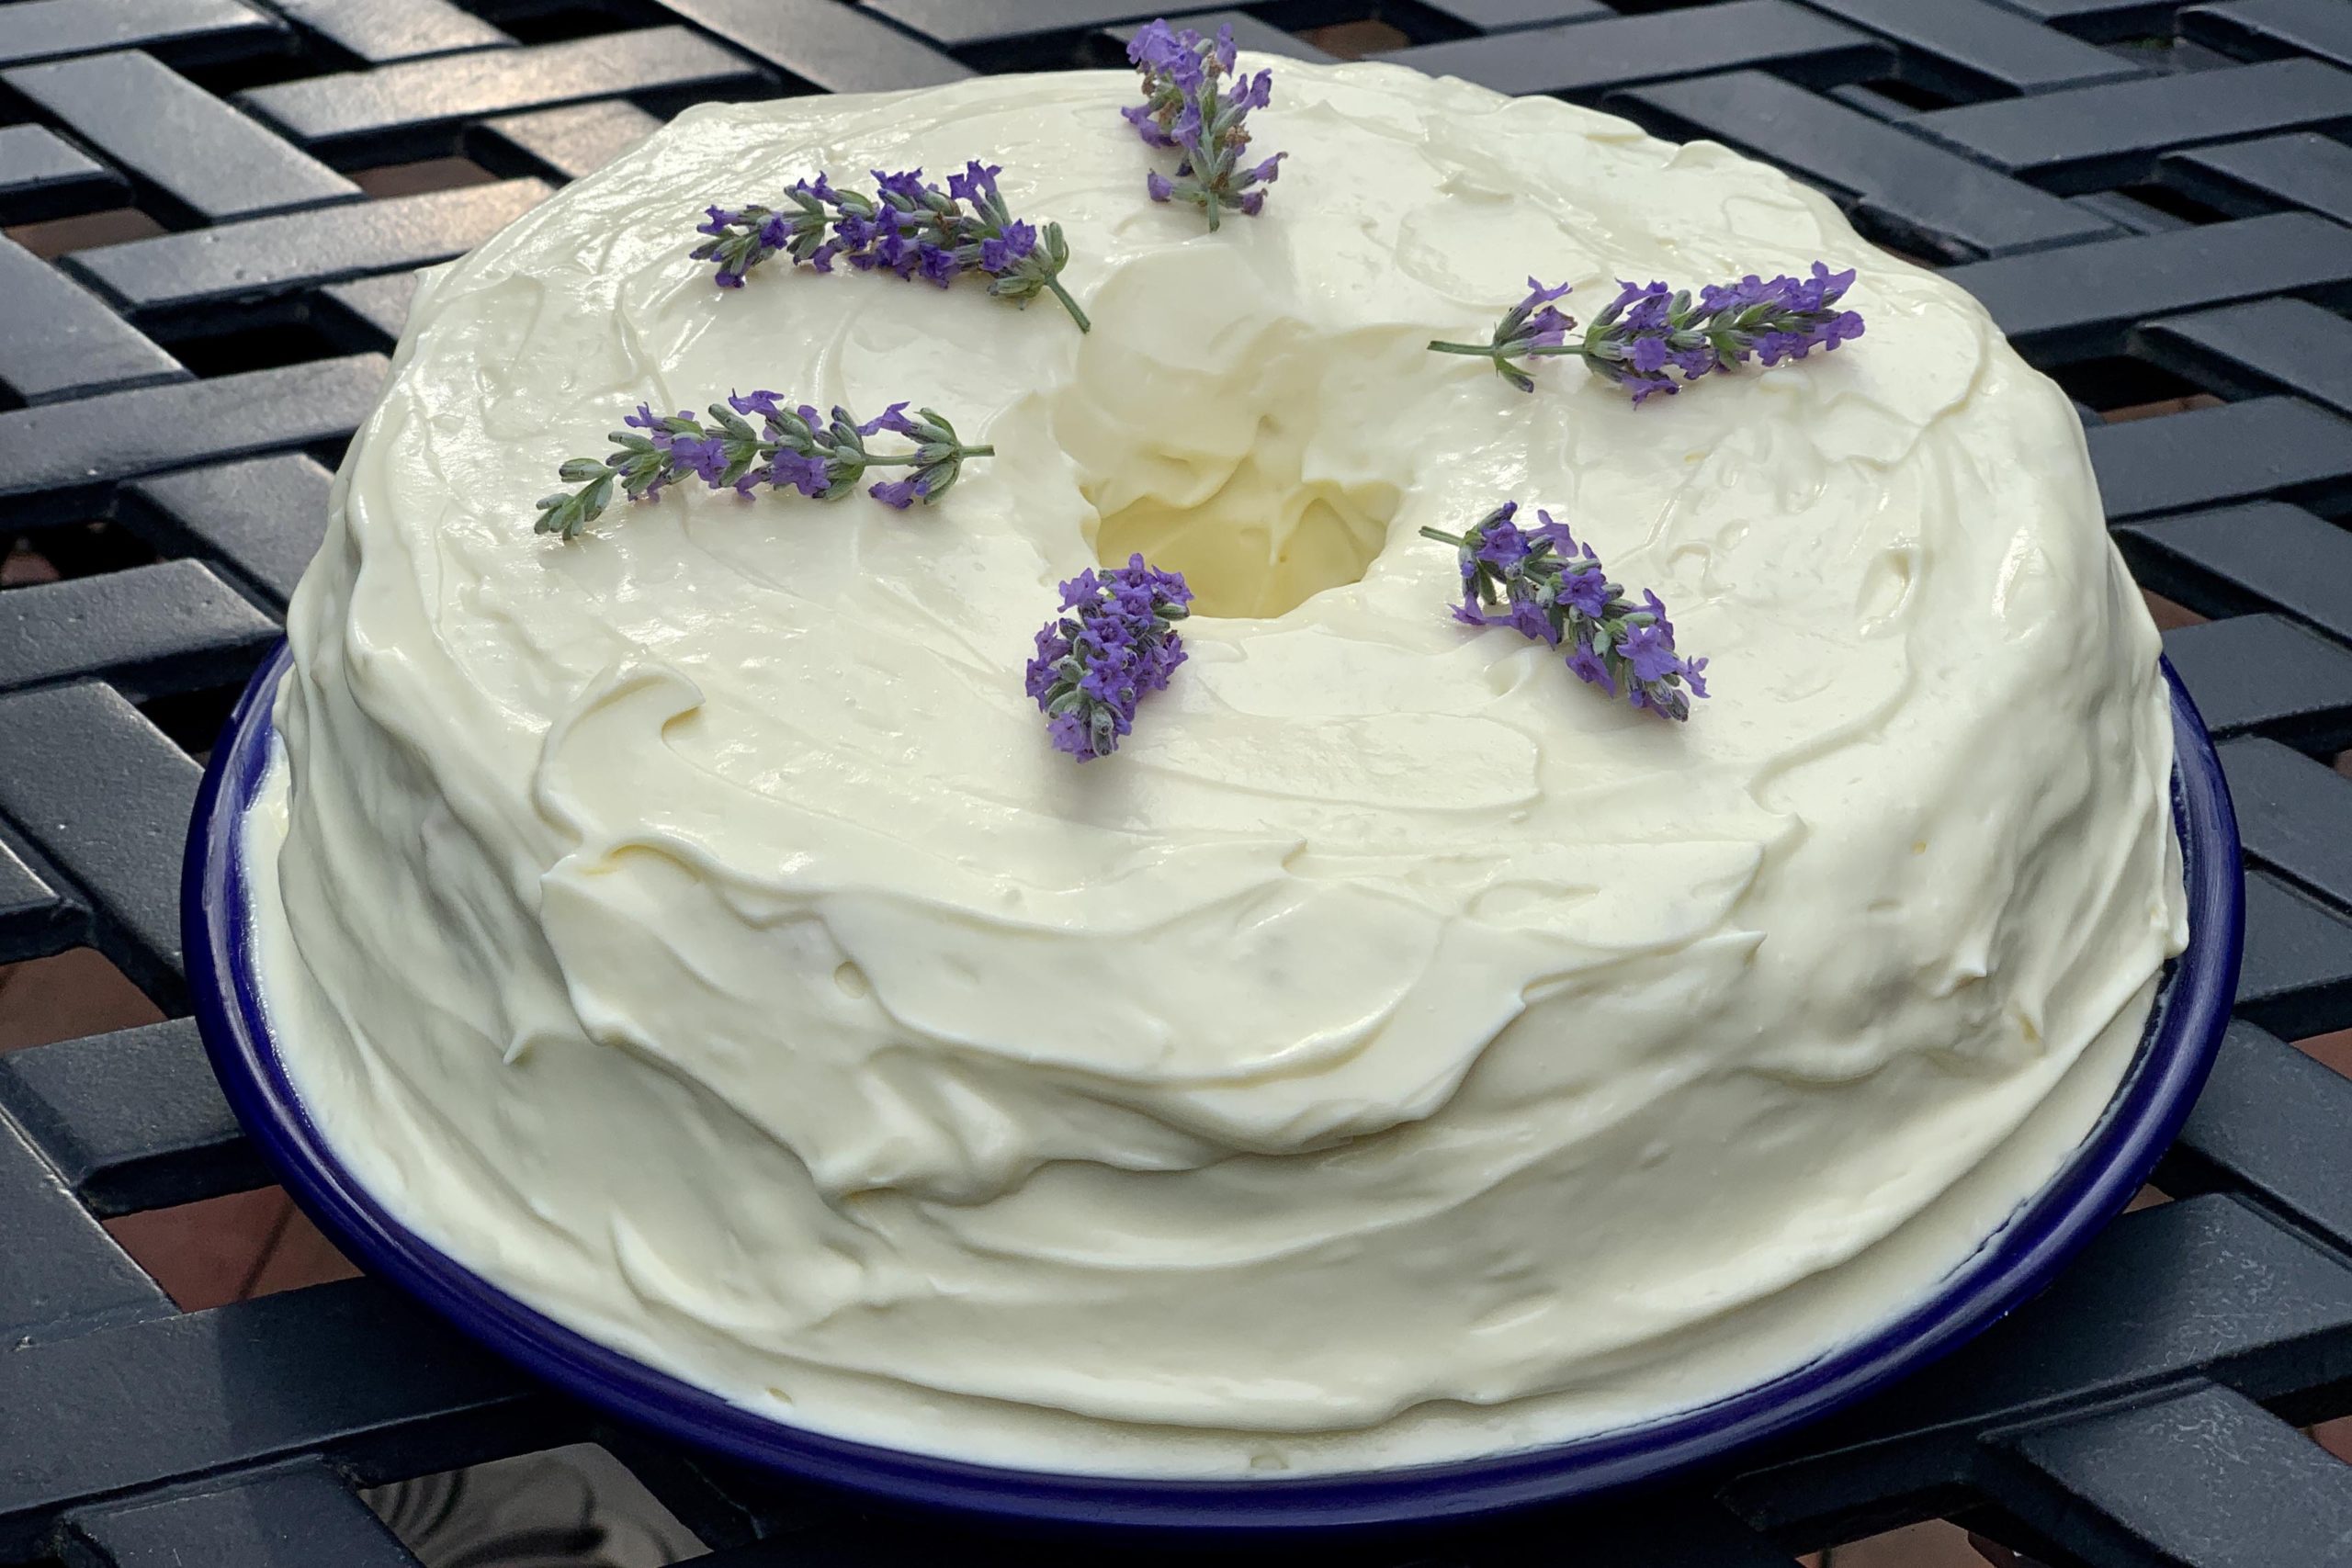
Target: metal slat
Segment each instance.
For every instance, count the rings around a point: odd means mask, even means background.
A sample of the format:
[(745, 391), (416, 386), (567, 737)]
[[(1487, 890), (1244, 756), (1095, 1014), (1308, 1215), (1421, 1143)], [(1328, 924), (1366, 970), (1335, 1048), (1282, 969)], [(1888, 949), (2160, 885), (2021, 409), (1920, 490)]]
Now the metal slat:
[(2298, 506), (2266, 502), (2123, 525), (2115, 535), (2143, 583), (2206, 614), (2223, 615), (2267, 605), (2275, 607), (2346, 643), (2352, 643), (2352, 535)]
[(2112, 222), (1765, 72), (1744, 71), (1637, 88), (1611, 97), (1611, 107), (1625, 108), (1662, 133), (1686, 140), (1703, 135), (1769, 161), (1842, 197), (1859, 227), (1902, 248), (1954, 261), (2040, 250), (2116, 235)]
[(1476, 32), (1495, 33), (1582, 20), (1610, 18), (1618, 15), (1600, 0), (1423, 0), (1423, 7)]
[(299, 142), (315, 146), (411, 135), (465, 120), (655, 90), (709, 90), (753, 84), (758, 75), (747, 59), (685, 28), (669, 26), (518, 49), (472, 52), (255, 88), (239, 96), (240, 105)]
[(299, 25), (314, 31), (370, 64), (487, 48), (509, 47), (514, 41), (500, 29), (448, 0), (275, 0), (276, 7)]
[[(658, 0), (664, 9), (800, 80), (830, 92), (852, 92), (934, 85), (968, 77), (973, 72), (944, 51), (868, 13), (888, 14), (888, 6), (850, 7), (831, 0)], [(944, 16), (955, 18), (978, 7), (960, 5)]]
[(519, 179), (265, 219), (82, 251), (66, 258), (65, 265), (137, 316), (184, 312), (372, 273), (407, 270), (460, 255), (545, 197), (550, 187), (537, 178)]
[(381, 355), (358, 355), (225, 376), (212, 379), (91, 397), (59, 405), (0, 412), (0, 449), (19, 456), (0, 476), (0, 515), (31, 523), (69, 521), (102, 511), (113, 484), (177, 468), (344, 440), (370, 412), (389, 365)]
[(1953, 97), (2037, 93), (2148, 74), (2148, 68), (1998, 8), (1987, 0), (1939, 0), (1924, 6), (1914, 0), (1805, 0), (1806, 4), (1901, 45), (1901, 75)]
[(2322, 502), (2344, 495), (2352, 485), (2352, 422), (2301, 400), (2274, 396), (2092, 429), (2086, 437), (2109, 519), (2116, 521), (2267, 495)]
[(53, 1520), (95, 1497), (201, 1481), (220, 1472), (318, 1453), (348, 1466), (364, 1481), (428, 1471), (571, 1440), (577, 1419), (535, 1397), (521, 1378), (381, 1284), (352, 1280), (124, 1326), (100, 1327), (0, 1356), (0, 1454), (41, 1456), (40, 1464), (0, 1467), (0, 1557), (37, 1555)]
[(2352, 221), (2352, 148), (2332, 138), (2307, 132), (2232, 142), (2165, 154), (2157, 173), (2161, 181), (2226, 211), (2267, 210), (2283, 207), (2301, 208), (2341, 222)]
[[(2142, 1405), (2064, 1421), (2014, 1435), (1998, 1444), (2015, 1463), (1987, 1468), (1986, 1487), (2006, 1510), (2056, 1544), (2094, 1562), (2145, 1564), (2147, 1568), (2276, 1568), (2286, 1563), (2322, 1565), (2352, 1562), (2352, 1471), (2278, 1418), (2229, 1389), (2201, 1386)], [(2266, 1521), (2258, 1531), (2243, 1528), (2248, 1518)]]
[[(1246, 12), (1236, 10), (1216, 10), (1185, 17), (1187, 23), (1205, 32), (1215, 29), (1230, 29), (1238, 50), (1257, 51), (1326, 65), (1336, 62), (1335, 57), (1311, 44), (1298, 35), (1287, 32)], [(1102, 36), (1114, 42), (1121, 53), (1138, 28), (1129, 24), (1107, 28)]]
[(1057, 34), (1075, 34), (1122, 24), (1140, 24), (1160, 16), (1185, 22), (1197, 14), (1218, 8), (1221, 0), (1181, 0), (1156, 6), (1141, 0), (868, 0), (865, 8), (948, 47), (959, 47)]
[(215, 562), (274, 611), (281, 610), (324, 533), (331, 474), (311, 457), (295, 453), (187, 470), (134, 481), (125, 487), (117, 515), (125, 526), (168, 553), (196, 555)]
[(151, 1498), (131, 1498), (69, 1514), (62, 1559), (64, 1568), (190, 1568), (215, 1563), (223, 1568), (420, 1568), (418, 1562), (330, 1470), (315, 1460), (237, 1476), (217, 1489)]
[(236, 0), (28, 0), (8, 8), (6, 28), (0, 30), (0, 63), (26, 62), (127, 48), (140, 48), (179, 62), (220, 59), (274, 46), (283, 35), (281, 23)]
[(2247, 856), (2342, 909), (2352, 909), (2352, 835), (2341, 830), (2352, 818), (2352, 779), (2272, 739), (2245, 736), (2219, 748)]
[(1975, 295), (2020, 350), (2042, 367), (2121, 352), (2135, 323), (2149, 318), (2267, 295), (2294, 293), (2335, 300), (2352, 295), (2352, 231), (2307, 213), (2288, 213), (2210, 224), (2169, 233), (2121, 237), (1951, 268), (1944, 276)]
[[(93, 1325), (165, 1316), (172, 1309), (161, 1290), (138, 1269), (75, 1199), (8, 1120), (0, 1116), (0, 1189), (9, 1200), (0, 1210), (0, 1345), (17, 1356), (28, 1355), (40, 1342), (89, 1330)], [(4, 1450), (17, 1457), (38, 1452), (36, 1447)]]
[(1867, 34), (1786, 0), (1734, 0), (1709, 8), (1703, 25), (1695, 25), (1688, 13), (1575, 21), (1571, 25), (1516, 31), (1498, 37), (1427, 44), (1396, 51), (1381, 58), (1437, 75), (1457, 75), (1506, 93), (1591, 96), (1655, 81), (1758, 66), (1815, 85), (1870, 79), (1891, 66), (1890, 48)]
[(278, 637), (278, 626), (197, 561), (180, 560), (16, 590), (0, 599), (0, 691), (77, 678), (102, 678), (136, 702), (161, 694), (213, 688), (241, 682)]
[(1997, 0), (2007, 8), (2085, 39), (2104, 41), (2137, 38), (2164, 33), (2181, 0)]
[(2233, 1022), (2211, 1079), (2169, 1160), (2164, 1179), (2179, 1191), (2218, 1188), (2240, 1190), (2268, 1208), (2346, 1247), (2352, 1247), (2352, 1144), (2344, 1134), (2352, 1122), (2352, 1081), (2249, 1022)]
[(58, 953), (79, 933), (80, 913), (0, 835), (0, 964)]
[(625, 101), (605, 101), (537, 111), (487, 120), (480, 127), (480, 140), (510, 149), (549, 174), (566, 181), (591, 173), (644, 140), (660, 127), (661, 122)]
[(2236, 1001), (2237, 1015), (2289, 1038), (2301, 1038), (2340, 1028), (2352, 1013), (2352, 923), (2287, 883), (2257, 869), (2247, 873), (2245, 952)]
[(2138, 329), (2132, 339), (2134, 355), (2227, 396), (2242, 398), (2268, 393), (2290, 393), (2352, 416), (2352, 321), (2300, 299), (2267, 298), (2224, 309), (2154, 321)]
[(2308, 632), (2282, 615), (2250, 615), (2183, 627), (2165, 634), (2165, 652), (2189, 691), (2211, 732), (2218, 739), (2256, 730), (2315, 755), (2331, 755), (2352, 745), (2352, 651)]
[(207, 222), (353, 199), (361, 193), (350, 180), (274, 135), (149, 55), (127, 51), (21, 68), (0, 74), (0, 81), (107, 154), (174, 210)]
[(417, 286), (418, 273), (404, 272), (374, 276), (327, 286), (319, 291), (321, 299), (345, 313), (350, 321), (388, 348), (395, 345), (403, 329)]
[(2331, 130), (2352, 121), (2352, 75), (2319, 61), (2299, 58), (2176, 76), (2092, 85), (2020, 98), (1929, 112), (1909, 122), (1919, 133), (2052, 190), (2073, 192), (2132, 183), (2151, 175), (2160, 155), (2173, 148), (2299, 129)]
[(1727, 1495), (1742, 1515), (1767, 1529), (1807, 1531), (1868, 1513), (1883, 1500), (1929, 1493), (1969, 1477), (1983, 1434), (2029, 1423), (2069, 1405), (2088, 1406), (2164, 1381), (2199, 1374), (2259, 1398), (2352, 1375), (2352, 1268), (2225, 1196), (2202, 1196), (2126, 1215), (2102, 1235), (2049, 1290), (1946, 1359), (1807, 1434), (1804, 1451), (1735, 1480)]
[(12, 241), (0, 236), (0, 384), (27, 404), (56, 400), (103, 391), (189, 379), (189, 372), (142, 333), (115, 314), (102, 300)]
[(0, 126), (0, 224), (30, 223), (71, 212), (105, 207), (123, 199), (130, 188), (125, 177), (43, 127), (29, 125)]
[(232, 1116), (209, 1069), (193, 1020), (178, 1020), (0, 1055), (0, 1110), (11, 1115), (92, 1212), (106, 1216), (177, 1204), (266, 1185), (271, 1178)]
[(2180, 15), (2177, 25), (2183, 37), (2221, 47), (2233, 53), (2301, 54), (2352, 66), (2352, 10), (2331, 0), (2231, 0), (2227, 3), (2193, 6)]
[(177, 899), (180, 855), (198, 780), (198, 767), (112, 688), (92, 682), (0, 695), (0, 734), (8, 737), (8, 750), (0, 756), (0, 817), (5, 817), (88, 896), (101, 921), (101, 946), (149, 994), (175, 999), (181, 983)]

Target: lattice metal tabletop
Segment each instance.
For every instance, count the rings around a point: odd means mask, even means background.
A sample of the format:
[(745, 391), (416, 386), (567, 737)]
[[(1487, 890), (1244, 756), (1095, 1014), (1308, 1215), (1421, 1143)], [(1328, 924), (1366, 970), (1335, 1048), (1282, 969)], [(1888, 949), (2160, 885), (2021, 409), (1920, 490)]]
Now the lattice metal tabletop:
[(710, 1567), (1152, 1554), (1130, 1543), (1012, 1542), (749, 1477), (597, 1424), (364, 1278), (183, 1314), (98, 1222), (266, 1182), (214, 1089), (186, 1010), (175, 905), (180, 848), (203, 750), (234, 688), (277, 637), (286, 597), (321, 532), (330, 468), (380, 385), (416, 266), (454, 256), (693, 100), (921, 85), (984, 72), (1114, 63), (1120, 30), (1161, 11), (1234, 22), (1247, 45), (1299, 54), (1367, 54), (1610, 108), (1667, 136), (1715, 138), (1824, 187), (1875, 242), (1945, 267), (2078, 402), (2116, 537), (2172, 624), (2166, 645), (2220, 739), (2249, 855), (2250, 933), (2237, 1015), (2216, 1077), (2158, 1181), (2173, 1201), (2126, 1215), (2047, 1294), (1959, 1356), (1828, 1427), (1674, 1491), (1438, 1538), (1283, 1550), (1351, 1563), (1538, 1562), (1674, 1568), (1763, 1568), (1911, 1519), (1947, 1517), (2053, 1564), (2352, 1565), (2352, 1472), (2297, 1428), (2352, 1413), (2352, 1084), (2292, 1043), (2352, 1026), (2352, 0), (1740, 0), (1676, 7), (1630, 0), (1275, 0), (1242, 10), (1105, 0), (17, 0), (0, 6), (0, 558), (40, 564), (0, 594), (0, 964), (92, 945), (156, 1001), (167, 1021), (0, 1055), (0, 1563), (369, 1567), (416, 1562), (354, 1489), (593, 1438), (619, 1457), (708, 1548)]

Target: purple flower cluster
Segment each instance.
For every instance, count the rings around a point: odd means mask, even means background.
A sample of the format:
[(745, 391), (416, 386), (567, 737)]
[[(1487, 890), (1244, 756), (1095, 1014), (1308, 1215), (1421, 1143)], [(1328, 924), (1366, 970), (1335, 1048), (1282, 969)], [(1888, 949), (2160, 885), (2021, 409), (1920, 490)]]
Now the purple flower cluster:
[(1062, 613), (1040, 629), (1026, 671), (1026, 691), (1048, 718), (1048, 737), (1057, 748), (1082, 761), (1111, 755), (1130, 728), (1141, 695), (1163, 688), (1186, 656), (1173, 623), (1187, 617), (1192, 594), (1181, 573), (1155, 570), (1136, 553), (1125, 567), (1090, 570), (1060, 584)]
[(1673, 627), (1655, 592), (1645, 592), (1640, 605), (1625, 599), (1621, 586), (1610, 581), (1591, 547), (1575, 541), (1568, 528), (1539, 509), (1537, 528), (1523, 530), (1514, 521), (1519, 503), (1510, 500), (1461, 536), (1424, 526), (1421, 535), (1457, 547), (1464, 594), (1453, 613), (1458, 620), (1476, 626), (1509, 626), (1554, 649), (1567, 648), (1566, 667), (1581, 680), (1674, 720), (1687, 720), (1692, 698), (1707, 695), (1702, 674), (1707, 660), (1685, 660), (1676, 651)]
[[(1595, 317), (1577, 342), (1565, 340), (1569, 321), (1547, 306), (1568, 289), (1546, 290), (1531, 279), (1534, 293), (1506, 314), (1487, 345), (1431, 342), (1431, 350), (1487, 357), (1500, 374), (1522, 390), (1532, 390), (1532, 381), (1513, 360), (1570, 354), (1583, 358), (1595, 374), (1630, 392), (1636, 405), (1653, 395), (1675, 393), (1685, 382), (1756, 359), (1767, 367), (1805, 356), (1816, 347), (1828, 351), (1864, 333), (1862, 316), (1838, 304), (1856, 276), (1852, 270), (1834, 273), (1816, 260), (1806, 278), (1781, 276), (1766, 281), (1751, 275), (1731, 284), (1704, 287), (1696, 297), (1656, 281), (1645, 286), (1621, 281), (1619, 297)], [(1539, 305), (1556, 325), (1532, 333)]]
[(903, 279), (922, 278), (943, 288), (967, 272), (986, 276), (990, 294), (1023, 305), (1042, 292), (1051, 292), (1084, 332), (1091, 323), (1058, 279), (1069, 254), (1058, 223), (1036, 226), (1012, 218), (995, 180), (1001, 167), (969, 162), (962, 173), (949, 176), (947, 190), (922, 182), (921, 169), (893, 175), (873, 170), (875, 195), (834, 188), (822, 173), (790, 187), (786, 207), (709, 208), (696, 232), (710, 237), (690, 254), (718, 264), (715, 280), (721, 288), (740, 288), (749, 273), (778, 253), (828, 274), (838, 258), (858, 271), (889, 271)]
[[(822, 500), (837, 500), (853, 491), (869, 468), (908, 468), (905, 478), (871, 485), (867, 493), (898, 510), (934, 500), (953, 486), (966, 459), (993, 455), (990, 446), (964, 446), (947, 419), (926, 408), (909, 417), (903, 401), (863, 424), (838, 405), (827, 418), (811, 405), (790, 405), (773, 391), (757, 390), (711, 405), (707, 423), (684, 411), (663, 417), (642, 403), (609, 438), (615, 449), (604, 458), (574, 458), (561, 465), (559, 477), (580, 489), (541, 498), (537, 531), (571, 539), (605, 510), (616, 485), (630, 500), (653, 500), (665, 486), (691, 475), (710, 487), (749, 495), (763, 484)], [(915, 442), (911, 452), (879, 455), (867, 450), (864, 439), (885, 430)]]
[(1241, 161), (1250, 141), (1245, 115), (1271, 102), (1271, 70), (1246, 76), (1237, 73), (1237, 51), (1229, 25), (1221, 28), (1213, 40), (1190, 28), (1176, 30), (1161, 18), (1140, 29), (1130, 41), (1126, 57), (1142, 73), (1146, 101), (1121, 110), (1148, 146), (1181, 152), (1173, 180), (1155, 170), (1147, 175), (1147, 191), (1155, 202), (1181, 201), (1203, 209), (1213, 231), (1227, 208), (1255, 217), (1262, 208), (1266, 186), (1277, 179), (1282, 152), (1246, 167)]

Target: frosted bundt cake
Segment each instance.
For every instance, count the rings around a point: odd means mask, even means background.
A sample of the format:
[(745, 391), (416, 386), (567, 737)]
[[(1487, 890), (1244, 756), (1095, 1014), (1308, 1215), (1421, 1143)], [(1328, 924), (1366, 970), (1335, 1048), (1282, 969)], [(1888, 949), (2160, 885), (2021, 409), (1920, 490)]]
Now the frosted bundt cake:
[[(1914, 1302), (2052, 1174), (2111, 1095), (2184, 928), (2156, 635), (2108, 542), (2075, 417), (1960, 290), (1866, 247), (1825, 199), (1713, 144), (1669, 145), (1603, 115), (1378, 66), (1248, 62), (1226, 85), (1280, 163), (1193, 170), (1177, 121), (1113, 73), (986, 79), (911, 94), (700, 107), (424, 283), (383, 399), (342, 466), (327, 542), (295, 596), (273, 774), (248, 840), (272, 1025), (306, 1104), (348, 1168), (420, 1236), (551, 1317), (738, 1403), (817, 1431), (1003, 1464), (1107, 1473), (1270, 1475), (1406, 1464), (1511, 1450), (1697, 1404), (1804, 1361)], [(1720, 369), (1676, 397), (1626, 395), (1710, 368), (1708, 344), (1576, 363), (1467, 354), (1514, 300), (1521, 348), (1583, 344), (1544, 311), (1606, 311), (1620, 286), (1780, 276), (1869, 333), (1802, 364)], [(1130, 594), (1148, 637), (1125, 703), (1049, 694), (1077, 635), (1053, 619), (1068, 581), (1081, 609)], [(1015, 215), (963, 255), (876, 256), (894, 170), (916, 209), (975, 159), (946, 200)], [(648, 487), (577, 454), (640, 404)], [(718, 420), (662, 421), (715, 401), (784, 443), (735, 475)], [(854, 435), (895, 491), (824, 504)], [(535, 505), (565, 463), (593, 499), (535, 532)], [(1537, 542), (1566, 622), (1512, 598)]]

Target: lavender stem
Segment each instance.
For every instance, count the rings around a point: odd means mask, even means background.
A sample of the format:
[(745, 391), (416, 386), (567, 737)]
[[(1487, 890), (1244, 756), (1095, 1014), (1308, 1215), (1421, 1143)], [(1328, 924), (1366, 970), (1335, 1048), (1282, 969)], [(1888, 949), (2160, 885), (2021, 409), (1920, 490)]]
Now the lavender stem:
[(1057, 298), (1072, 318), (1082, 333), (1091, 333), (1091, 322), (1086, 313), (1057, 278), (1049, 276), (1044, 279), (1045, 287)]

